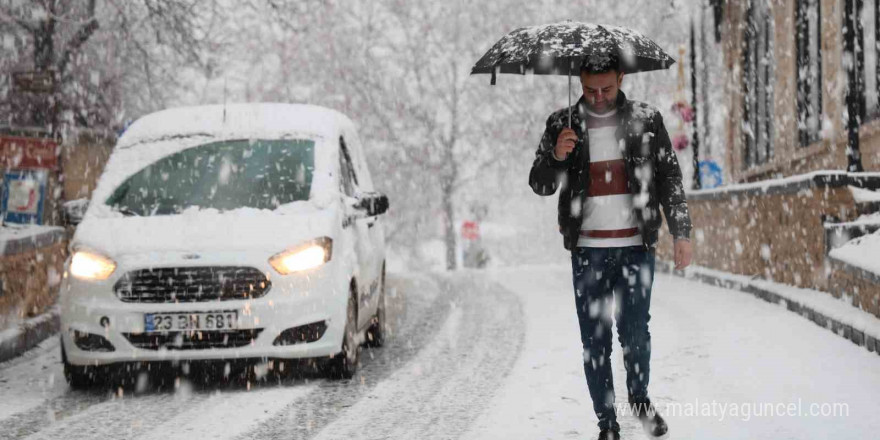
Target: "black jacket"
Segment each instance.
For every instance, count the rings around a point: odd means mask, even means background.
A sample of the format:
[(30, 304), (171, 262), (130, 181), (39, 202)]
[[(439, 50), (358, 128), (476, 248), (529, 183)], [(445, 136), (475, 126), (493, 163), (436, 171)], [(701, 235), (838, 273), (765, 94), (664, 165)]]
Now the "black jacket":
[[(675, 238), (689, 238), (691, 225), (680, 168), (660, 112), (648, 104), (629, 100), (619, 91), (616, 103), (619, 122), (616, 134), (618, 141), (625, 140), (624, 156), (629, 190), (634, 196), (634, 214), (646, 249), (656, 246), (659, 228), (662, 222), (659, 209), (662, 203), (670, 234)], [(588, 193), (589, 177), (589, 146), (584, 123), (585, 102), (583, 96), (572, 108), (572, 127), (579, 138), (572, 153), (562, 162), (552, 156), (559, 132), (568, 125), (569, 107), (554, 112), (548, 119), (529, 177), (529, 184), (537, 195), (550, 196), (559, 188), (558, 221), (566, 249), (573, 250), (577, 244), (583, 219), (582, 209)]]

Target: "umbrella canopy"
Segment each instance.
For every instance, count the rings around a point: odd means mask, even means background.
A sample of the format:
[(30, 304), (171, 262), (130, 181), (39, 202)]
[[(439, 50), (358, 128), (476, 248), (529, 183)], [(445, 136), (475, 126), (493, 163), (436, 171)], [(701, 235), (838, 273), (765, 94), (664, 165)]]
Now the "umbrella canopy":
[(622, 73), (631, 73), (665, 69), (676, 62), (653, 41), (640, 33), (629, 29), (615, 26), (567, 21), (561, 23), (521, 28), (513, 31), (500, 40), (473, 66), (471, 74), (487, 73), (492, 75), (491, 83), (495, 84), (495, 73), (530, 74), (554, 74), (569, 75), (576, 74), (585, 57), (596, 57), (607, 56), (612, 53), (617, 53)]
[(560, 23), (521, 28), (513, 31), (500, 40), (473, 66), (471, 74), (491, 73), (491, 85), (496, 84), (496, 73), (529, 74), (560, 74), (569, 76), (569, 128), (571, 125), (571, 75), (579, 71), (582, 62), (589, 57), (597, 61), (615, 54), (619, 62), (619, 71), (630, 73), (666, 69), (676, 62), (653, 41), (636, 31), (616, 26), (567, 21)]

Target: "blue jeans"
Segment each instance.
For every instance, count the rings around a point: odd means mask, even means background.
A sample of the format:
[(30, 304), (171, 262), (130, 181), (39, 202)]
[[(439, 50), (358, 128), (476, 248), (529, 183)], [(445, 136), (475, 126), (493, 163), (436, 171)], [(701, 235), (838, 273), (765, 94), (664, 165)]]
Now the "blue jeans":
[(630, 401), (640, 401), (646, 398), (650, 369), (650, 334), (648, 329), (650, 298), (654, 273), (655, 257), (653, 250), (646, 251), (642, 246), (614, 248), (576, 248), (572, 253), (572, 264), (576, 306), (584, 353), (584, 370), (594, 409), (599, 420), (600, 429), (619, 430), (614, 408), (615, 400), (611, 365), (612, 337), (612, 313), (617, 326), (627, 377), (626, 383)]

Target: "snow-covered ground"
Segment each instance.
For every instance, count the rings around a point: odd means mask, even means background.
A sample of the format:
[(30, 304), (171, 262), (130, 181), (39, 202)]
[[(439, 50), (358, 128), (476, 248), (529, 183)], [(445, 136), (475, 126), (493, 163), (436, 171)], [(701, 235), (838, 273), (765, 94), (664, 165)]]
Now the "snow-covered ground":
[[(821, 316), (835, 320), (842, 324), (850, 326), (854, 330), (876, 339), (880, 339), (880, 320), (873, 314), (853, 306), (852, 296), (845, 294), (840, 298), (836, 298), (828, 293), (814, 289), (800, 288), (755, 277), (731, 273), (695, 265), (691, 265), (683, 271), (686, 278), (698, 278), (702, 276), (708, 276), (710, 280), (717, 280), (727, 286), (732, 286), (738, 290), (746, 290), (754, 288), (777, 295), (783, 299), (779, 305), (783, 307), (788, 307), (788, 302), (794, 303), (817, 312)], [(825, 322), (830, 330), (837, 331), (830, 322)]]
[[(79, 392), (69, 390), (62, 377), (56, 337), (23, 356), (0, 366), (0, 438), (196, 438), (445, 439), (579, 439), (596, 437), (596, 423), (583, 375), (581, 350), (568, 265), (563, 261), (556, 265), (495, 268), (489, 271), (463, 271), (452, 274), (397, 274), (388, 278), (394, 301), (392, 337), (385, 348), (364, 351), (362, 368), (356, 380), (337, 382), (312, 377), (234, 386), (181, 384), (161, 389), (141, 386), (138, 390)], [(669, 422), (671, 439), (782, 439), (875, 438), (880, 400), (880, 357), (782, 308), (746, 294), (666, 275), (657, 275), (651, 311), (652, 359), (651, 396)], [(613, 359), (617, 396), (625, 396), (621, 352), (616, 340)], [(631, 416), (620, 416), (624, 439), (645, 438)], [(843, 414), (822, 416), (823, 409)]]
[[(660, 412), (667, 415), (671, 439), (780, 439), (877, 438), (876, 414), (880, 409), (880, 357), (776, 305), (770, 304), (746, 294), (658, 273), (655, 283), (651, 309), (652, 359), (649, 391)], [(537, 266), (497, 270), (491, 277), (520, 296), (526, 315), (527, 331), (523, 352), (501, 390), (467, 439), (539, 439), (588, 438), (594, 436), (596, 423), (583, 374), (581, 349), (569, 268), (562, 266)], [(626, 396), (621, 349), (615, 337), (613, 358), (616, 396)], [(621, 419), (623, 438), (645, 438), (631, 416)], [(834, 412), (833, 404), (842, 404), (843, 416), (821, 416), (822, 410)], [(815, 408), (821, 415), (810, 415)], [(766, 404), (774, 407), (768, 414)]]

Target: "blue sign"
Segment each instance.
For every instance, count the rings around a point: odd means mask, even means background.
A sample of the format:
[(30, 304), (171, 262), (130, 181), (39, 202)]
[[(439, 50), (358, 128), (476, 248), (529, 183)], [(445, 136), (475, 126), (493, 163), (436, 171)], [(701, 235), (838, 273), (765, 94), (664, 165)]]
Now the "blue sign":
[(44, 203), (47, 180), (47, 172), (42, 170), (15, 170), (4, 173), (2, 200), (2, 214), (4, 223), (33, 224), (42, 224)]
[(722, 168), (715, 162), (710, 160), (699, 161), (699, 172), (701, 188), (706, 189), (716, 188), (723, 184)]

